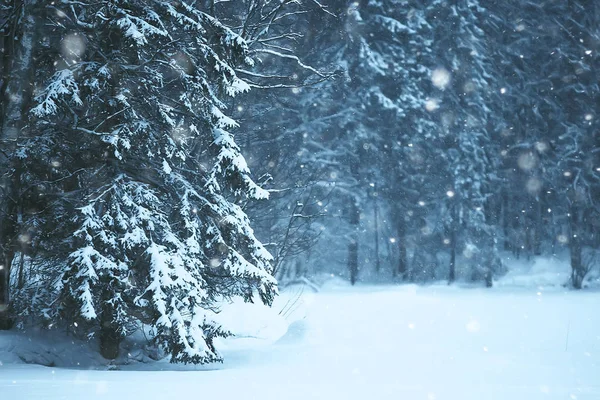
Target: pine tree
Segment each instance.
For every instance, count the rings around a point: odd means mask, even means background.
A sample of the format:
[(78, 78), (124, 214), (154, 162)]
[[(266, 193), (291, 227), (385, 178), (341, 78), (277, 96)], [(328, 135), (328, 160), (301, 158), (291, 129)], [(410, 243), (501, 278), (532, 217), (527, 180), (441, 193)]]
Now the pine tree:
[(369, 2), (365, 10), (365, 20), (370, 32), (364, 39), (372, 52), (377, 52), (387, 67), (384, 74), (377, 75), (370, 90), (373, 95), (370, 111), (374, 129), (378, 131), (383, 140), (377, 145), (377, 152), (385, 157), (380, 161), (379, 190), (389, 205), (390, 211), (389, 217), (393, 224), (393, 241), (397, 247), (398, 260), (391, 271), (405, 280), (428, 279), (434, 273), (435, 261), (429, 256), (436, 253), (429, 246), (439, 247), (439, 243), (434, 243), (439, 230), (438, 224), (430, 217), (436, 213), (434, 205), (439, 197), (438, 189), (440, 165), (436, 165), (434, 156), (439, 148), (440, 130), (436, 122), (436, 113), (439, 106), (432, 89), (431, 76), (436, 64), (433, 51), (434, 22), (428, 14), (429, 4), (420, 2), (406, 2), (405, 7), (399, 7), (393, 2)]
[(498, 114), (502, 114), (505, 122), (500, 127), (497, 141), (503, 147), (500, 173), (505, 179), (504, 198), (504, 217), (505, 245), (519, 253), (521, 246), (529, 254), (541, 255), (545, 244), (553, 254), (556, 246), (565, 243), (570, 248), (573, 271), (572, 285), (579, 288), (586, 273), (581, 252), (586, 245), (594, 245), (594, 230), (585, 222), (595, 220), (593, 194), (597, 189), (597, 175), (591, 155), (597, 145), (594, 128), (597, 119), (590, 107), (598, 98), (595, 64), (597, 56), (596, 45), (598, 9), (596, 5), (586, 1), (565, 3), (555, 2), (539, 4), (515, 1), (494, 5), (496, 15), (505, 16), (486, 29), (503, 67), (499, 74), (502, 94), (495, 105)]
[(458, 1), (446, 4), (436, 1), (432, 2), (430, 11), (438, 22), (435, 27), (434, 48), (439, 65), (430, 78), (438, 90), (440, 101), (439, 115), (444, 134), (443, 156), (447, 164), (446, 174), (450, 182), (447, 188), (448, 227), (451, 251), (449, 282), (455, 278), (456, 251), (465, 256), (463, 262), (471, 266), (467, 278), (475, 280), (485, 280), (487, 285), (491, 285), (491, 275), (500, 271), (501, 265), (497, 252), (495, 228), (488, 221), (488, 198), (493, 195), (494, 176), (492, 172), (495, 166), (489, 154), (495, 154), (490, 127), (494, 125), (492, 108), (493, 90), (491, 84), (495, 66), (491, 60), (481, 23), (489, 12), (477, 1)]
[[(44, 228), (30, 239), (36, 244), (36, 254), (56, 284), (42, 287), (32, 282), (19, 295), (26, 297), (41, 291), (49, 306), (34, 310), (55, 326), (69, 325), (77, 332), (99, 336), (102, 354), (109, 358), (117, 357), (119, 342), (142, 323), (150, 326), (154, 342), (171, 355), (172, 362), (201, 363), (221, 360), (212, 340), (229, 333), (214, 321), (217, 301), (239, 296), (250, 302), (258, 298), (269, 305), (276, 291), (270, 264), (272, 257), (254, 235), (248, 219), (238, 203), (246, 199), (265, 199), (269, 194), (255, 184), (230, 130), (238, 124), (225, 114), (226, 100), (250, 89), (237, 75), (236, 67), (253, 65), (248, 42), (198, 5), (185, 2), (122, 0), (56, 5), (59, 22), (42, 42), (43, 53), (38, 59), (40, 79), (44, 80), (30, 112), (30, 134), (21, 141), (19, 155), (27, 167), (27, 182), (42, 192), (47, 201), (43, 208), (24, 219), (20, 226)], [(52, 68), (42, 68), (46, 59), (57, 59)]]

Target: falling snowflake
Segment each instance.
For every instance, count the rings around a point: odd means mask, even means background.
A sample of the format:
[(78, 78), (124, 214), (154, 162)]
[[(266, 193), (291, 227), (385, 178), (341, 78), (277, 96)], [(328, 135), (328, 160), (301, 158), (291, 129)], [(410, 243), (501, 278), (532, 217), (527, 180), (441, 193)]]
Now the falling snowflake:
[(527, 171), (531, 170), (536, 167), (538, 163), (538, 159), (536, 155), (534, 153), (530, 152), (525, 152), (527, 153), (522, 153), (518, 158), (517, 163), (520, 169)]
[(66, 35), (61, 44), (61, 53), (67, 58), (80, 58), (84, 53), (86, 49), (86, 43), (84, 38), (80, 35), (79, 36), (77, 33)]
[(449, 84), (451, 79), (451, 75), (449, 71), (442, 67), (432, 70), (431, 78), (433, 85), (440, 90), (444, 90)]
[(439, 107), (439, 105), (438, 100), (434, 99), (428, 99), (425, 104), (425, 109), (430, 112), (432, 112), (438, 109)]

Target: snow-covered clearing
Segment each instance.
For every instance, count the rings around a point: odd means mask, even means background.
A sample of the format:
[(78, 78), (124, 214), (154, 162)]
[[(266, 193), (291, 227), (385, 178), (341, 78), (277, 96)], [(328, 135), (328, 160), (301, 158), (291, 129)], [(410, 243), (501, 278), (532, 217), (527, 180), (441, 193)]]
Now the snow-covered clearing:
[[(141, 371), (139, 364), (116, 371), (53, 368), (7, 362), (0, 366), (0, 399), (32, 399), (182, 399), (186, 398), (255, 399), (382, 399), (467, 400), (471, 399), (506, 400), (561, 399), (600, 400), (600, 293), (593, 291), (566, 291), (561, 288), (522, 288), (505, 286), (488, 290), (438, 286), (360, 286), (355, 288), (328, 285), (319, 294), (305, 290), (298, 308), (289, 313), (287, 333), (281, 321), (263, 310), (255, 319), (248, 312), (242, 324), (248, 328), (248, 335), (263, 337), (228, 340), (224, 345), (225, 364), (175, 370), (168, 363), (142, 364), (151, 370)], [(291, 289), (278, 300), (274, 313), (282, 308), (297, 289)], [(0, 358), (5, 348), (10, 336), (0, 333)]]

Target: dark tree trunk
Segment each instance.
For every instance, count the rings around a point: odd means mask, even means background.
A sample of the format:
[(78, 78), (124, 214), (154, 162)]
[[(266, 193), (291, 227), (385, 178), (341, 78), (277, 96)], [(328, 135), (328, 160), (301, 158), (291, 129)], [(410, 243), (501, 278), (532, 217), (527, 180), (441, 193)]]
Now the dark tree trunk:
[(570, 233), (569, 244), (571, 268), (571, 282), (574, 289), (581, 289), (583, 285), (583, 281), (587, 272), (582, 260), (582, 247), (581, 238), (579, 234), (581, 225), (580, 210), (577, 204), (573, 203), (570, 208)]
[(487, 264), (485, 267), (484, 274), (484, 278), (485, 284), (487, 288), (491, 288), (493, 285), (493, 272), (494, 268), (493, 267), (493, 263), (492, 259), (488, 259)]
[(350, 273), (350, 281), (353, 286), (356, 282), (358, 277), (358, 243), (353, 239), (348, 246), (348, 266)]
[(116, 331), (112, 326), (104, 326), (104, 323), (101, 328), (99, 337), (100, 341), (100, 352), (103, 357), (110, 360), (116, 359), (119, 355), (119, 351), (121, 340), (121, 338)]
[(397, 271), (399, 276), (403, 279), (405, 279), (408, 271), (408, 265), (406, 243), (405, 237), (406, 233), (406, 223), (403, 215), (399, 215), (397, 225), (397, 239), (399, 254), (398, 267)]
[(525, 235), (526, 239), (525, 246), (527, 258), (527, 261), (530, 261), (532, 249), (532, 230), (529, 226), (525, 226)]
[(537, 197), (535, 204), (536, 208), (535, 213), (535, 225), (533, 241), (533, 254), (536, 256), (540, 256), (541, 254), (542, 228), (543, 230), (542, 215), (542, 201), (540, 197)]
[(448, 284), (452, 284), (456, 279), (456, 256), (457, 238), (456, 229), (457, 231), (458, 218), (456, 204), (452, 203), (451, 205), (452, 225), (451, 229), (450, 246), (450, 260), (449, 267)]
[(13, 252), (7, 251), (9, 252), (4, 252), (4, 256), (2, 260), (3, 263), (0, 267), (0, 330), (7, 330), (12, 327), (12, 323), (9, 312), (10, 296), (9, 285), (10, 269), (9, 267), (12, 263), (14, 256)]
[(119, 326), (115, 322), (115, 311), (110, 301), (111, 296), (106, 290), (102, 296), (102, 309), (100, 317), (100, 330), (99, 334), (100, 350), (100, 354), (105, 358), (111, 360), (116, 359), (119, 355), (121, 342), (122, 338), (119, 334), (118, 330)]
[(381, 266), (380, 264), (379, 243), (379, 209), (376, 194), (374, 197), (374, 229), (375, 251), (375, 271), (379, 274)]
[(449, 268), (448, 283), (451, 284), (455, 281), (456, 277), (456, 235), (455, 231), (452, 231), (451, 235), (450, 244), (451, 248), (450, 249), (450, 259)]
[(25, 123), (25, 106), (31, 98), (32, 94), (31, 78), (33, 71), (33, 58), (36, 35), (35, 9), (37, 5), (37, 0), (24, 0), (18, 9), (17, 19), (4, 37), (3, 67), (4, 71), (3, 76), (4, 83), (0, 95), (0, 145), (2, 149), (0, 153), (0, 329), (7, 329), (11, 327), (8, 310), (10, 303), (10, 275), (15, 253), (15, 241), (17, 234), (18, 184), (20, 180), (19, 169), (11, 157), (17, 146), (17, 142)]
[(358, 233), (360, 217), (359, 209), (355, 198), (350, 198), (349, 222), (352, 230), (350, 236), (350, 241), (348, 245), (348, 267), (350, 275), (350, 279), (352, 286), (356, 283), (358, 275)]
[(503, 246), (506, 251), (511, 249), (509, 238), (509, 227), (508, 204), (508, 195), (506, 189), (502, 193), (502, 218), (503, 240)]
[(19, 256), (18, 273), (17, 289), (22, 289), (24, 286), (24, 278), (25, 258), (25, 253), (21, 251)]
[(486, 270), (484, 278), (485, 280), (486, 287), (489, 288), (493, 287), (493, 282), (491, 270), (487, 269), (489, 270)]

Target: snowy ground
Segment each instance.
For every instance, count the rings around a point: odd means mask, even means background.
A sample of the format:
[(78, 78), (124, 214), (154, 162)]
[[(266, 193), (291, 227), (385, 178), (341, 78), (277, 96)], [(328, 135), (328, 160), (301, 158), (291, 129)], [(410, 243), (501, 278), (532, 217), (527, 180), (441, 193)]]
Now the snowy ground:
[[(111, 399), (175, 399), (198, 398), (284, 400), (306, 399), (501, 400), (565, 399), (600, 400), (600, 291), (572, 292), (559, 288), (523, 287), (505, 284), (491, 290), (436, 286), (360, 286), (355, 288), (330, 284), (317, 294), (305, 289), (300, 302), (286, 304), (298, 289), (289, 290), (276, 304), (275, 311), (236, 309), (247, 317), (236, 322), (247, 329), (247, 337), (223, 342), (226, 363), (219, 365), (175, 371), (166, 363), (153, 363), (147, 371), (134, 370), (108, 371), (43, 367), (7, 361), (0, 365), (0, 399)], [(0, 337), (0, 362), (7, 354), (8, 334)], [(287, 322), (275, 315), (283, 308), (289, 309)]]

